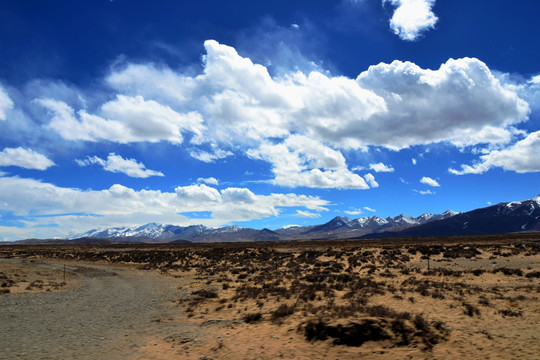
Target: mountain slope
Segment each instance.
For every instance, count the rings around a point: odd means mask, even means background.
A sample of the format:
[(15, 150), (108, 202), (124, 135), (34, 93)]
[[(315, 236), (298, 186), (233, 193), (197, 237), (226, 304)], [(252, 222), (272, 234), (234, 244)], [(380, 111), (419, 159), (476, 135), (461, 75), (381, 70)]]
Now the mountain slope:
[(446, 219), (458, 213), (449, 210), (441, 214), (423, 214), (417, 217), (412, 217), (401, 214), (401, 215), (384, 219), (378, 216), (364, 217), (352, 220), (347, 217), (336, 217), (324, 224), (306, 227), (298, 227), (275, 230), (279, 234), (286, 240), (300, 239), (346, 238), (359, 237), (367, 234), (386, 231), (397, 231), (414, 226), (441, 219)]
[(449, 218), (430, 222), (398, 231), (392, 232), (387, 231), (382, 233), (370, 234), (363, 236), (376, 238), (385, 237), (408, 237), (431, 236), (477, 235), (499, 234), (528, 231), (540, 231), (540, 196), (527, 200), (502, 203), (488, 207), (457, 214)]

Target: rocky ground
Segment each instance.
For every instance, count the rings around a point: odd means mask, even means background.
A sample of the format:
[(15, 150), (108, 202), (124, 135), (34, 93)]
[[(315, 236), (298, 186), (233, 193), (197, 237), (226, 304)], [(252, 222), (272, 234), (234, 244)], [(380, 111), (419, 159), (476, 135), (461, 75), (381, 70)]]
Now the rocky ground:
[[(533, 237), (506, 239), (453, 239), (449, 241), (374, 243), (347, 241), (294, 243), (134, 246), (92, 246), (0, 247), (0, 275), (0, 307), (2, 314), (0, 325), (0, 358), (42, 359), (73, 358), (174, 359), (357, 359), (394, 359), (398, 358), (431, 359), (475, 358), (494, 359), (540, 359), (540, 242)], [(67, 284), (63, 284), (63, 264), (67, 266)]]

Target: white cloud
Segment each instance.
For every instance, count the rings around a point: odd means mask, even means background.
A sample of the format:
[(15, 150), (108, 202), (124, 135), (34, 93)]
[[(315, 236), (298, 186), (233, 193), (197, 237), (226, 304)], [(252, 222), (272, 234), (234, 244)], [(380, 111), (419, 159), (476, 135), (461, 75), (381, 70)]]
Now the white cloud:
[(304, 136), (292, 135), (281, 144), (262, 143), (258, 149), (251, 149), (246, 153), (250, 157), (267, 161), (273, 164), (273, 171), (275, 175), (273, 184), (293, 187), (302, 186), (316, 188), (341, 188), (364, 189), (370, 188), (362, 177), (348, 170), (345, 159), (340, 152)]
[(227, 150), (217, 149), (214, 144), (212, 148), (212, 152), (209, 152), (201, 150), (195, 150), (190, 152), (190, 156), (196, 159), (206, 163), (212, 163), (217, 160), (223, 159), (233, 155), (233, 153)]
[(449, 59), (437, 70), (422, 69), (413, 63), (397, 61), (387, 64), (382, 63), (371, 67), (366, 71), (360, 74), (357, 80), (362, 86), (373, 91), (385, 99), (389, 112), (375, 115), (368, 120), (346, 130), (348, 134), (364, 144), (384, 146), (388, 148), (397, 150), (415, 145), (449, 141), (458, 146), (492, 142), (506, 142), (509, 138), (506, 128), (527, 119), (529, 112), (529, 105), (520, 98), (512, 87), (501, 83), (484, 63), (475, 58)]
[(222, 191), (221, 194), (223, 201), (234, 203), (245, 203), (252, 204), (256, 202), (256, 198), (255, 194), (248, 189), (244, 188), (227, 188)]
[(421, 194), (422, 195), (433, 195), (436, 193), (430, 190), (429, 188), (428, 190), (424, 190), (418, 191), (420, 190), (413, 190)]
[[(372, 146), (398, 150), (417, 145), (447, 142), (461, 148), (480, 144), (499, 145), (509, 143), (516, 135), (515, 125), (528, 119), (529, 105), (518, 96), (518, 87), (507, 82), (503, 76), (495, 77), (487, 65), (475, 58), (450, 59), (436, 70), (423, 69), (413, 63), (397, 61), (372, 66), (354, 79), (313, 71), (307, 74), (297, 71), (285, 72), (278, 76), (271, 76), (267, 68), (239, 55), (234, 48), (209, 40), (204, 43), (206, 51), (202, 73), (193, 76), (150, 64), (131, 64), (112, 70), (106, 80), (113, 90), (118, 92), (115, 98), (94, 109), (76, 110), (76, 106), (54, 99), (36, 100), (53, 115), (47, 127), (69, 140), (128, 142), (167, 141), (176, 144), (189, 140), (191, 146), (187, 150), (192, 157), (208, 163), (234, 155), (230, 149), (270, 163), (275, 176), (272, 181), (275, 185), (326, 188), (344, 188), (365, 189), (369, 187), (365, 179), (349, 170), (341, 150), (358, 149), (366, 151)], [(392, 168), (383, 164), (371, 164), (373, 172)], [(404, 1), (391, 1), (396, 5), (406, 5)], [(536, 77), (529, 82), (536, 87)]]
[(537, 155), (540, 154), (540, 130), (530, 134), (522, 140), (505, 149), (492, 151), (484, 155), (480, 156), (481, 161), (473, 165), (462, 165), (461, 170), (449, 169), (450, 172), (457, 175), (470, 174), (481, 174), (495, 167), (500, 167), (506, 170), (513, 171), (519, 173), (536, 172), (540, 172), (540, 157)]
[(440, 184), (435, 180), (429, 177), (422, 177), (422, 178), (420, 181), (420, 182), (429, 186), (436, 187), (440, 187)]
[(396, 7), (395, 11), (390, 21), (390, 26), (394, 33), (399, 36), (402, 40), (413, 41), (417, 39), (422, 32), (434, 28), (438, 20), (437, 16), (431, 11), (436, 0), (383, 0), (383, 3), (389, 2)]
[[(518, 87), (508, 85), (496, 78), (484, 63), (474, 58), (450, 59), (436, 70), (424, 69), (410, 62), (395, 61), (390, 64), (378, 64), (361, 73), (356, 80), (341, 76), (330, 76), (317, 71), (306, 74), (295, 71), (272, 77), (265, 67), (239, 55), (234, 48), (209, 40), (205, 44), (204, 71), (196, 76), (181, 74), (165, 67), (158, 68), (154, 65), (129, 64), (120, 70), (113, 70), (107, 79), (108, 84), (119, 93), (115, 99), (104, 104), (93, 114), (86, 110), (75, 111), (65, 103), (50, 99), (38, 100), (54, 115), (48, 127), (58, 132), (66, 139), (96, 141), (101, 139), (118, 142), (155, 141), (183, 142), (184, 134), (191, 136), (191, 144), (211, 143), (216, 147), (233, 145), (252, 148), (269, 139), (286, 139), (293, 134), (307, 137), (334, 149), (366, 149), (370, 146), (381, 146), (396, 150), (416, 145), (447, 141), (461, 147), (484, 143), (506, 143), (511, 137), (511, 126), (527, 119), (529, 107), (516, 93)], [(231, 155), (223, 150), (209, 151), (196, 148), (190, 152), (195, 157), (207, 163)]]
[(95, 164), (102, 166), (104, 170), (116, 173), (123, 173), (131, 177), (140, 178), (146, 178), (152, 176), (164, 176), (164, 174), (158, 171), (147, 169), (144, 164), (138, 162), (134, 159), (125, 159), (114, 153), (110, 153), (107, 158), (107, 161), (96, 156), (90, 157), (83, 160), (77, 159), (75, 160), (79, 166), (86, 166)]
[(369, 185), (373, 188), (376, 188), (380, 185), (375, 181), (375, 177), (370, 173), (369, 173), (365, 175), (364, 178)]
[(540, 75), (535, 75), (537, 76), (533, 76), (528, 82), (531, 84), (538, 85), (540, 85)]
[(381, 163), (370, 164), (369, 167), (372, 170), (376, 172), (394, 172), (395, 170), (392, 166), (388, 166), (380, 162)]
[[(64, 236), (98, 227), (138, 225), (149, 222), (156, 222), (183, 225), (196, 224), (200, 223), (209, 226), (220, 226), (233, 221), (246, 221), (279, 215), (281, 207), (301, 207), (316, 211), (327, 211), (328, 201), (312, 196), (284, 194), (256, 195), (248, 189), (230, 188), (224, 189), (221, 193), (214, 188), (202, 184), (178, 187), (172, 192), (164, 192), (153, 190), (136, 190), (117, 184), (105, 190), (83, 190), (60, 187), (32, 179), (23, 179), (16, 177), (0, 177), (0, 203), (4, 209), (20, 216), (26, 227), (19, 232), (16, 238), (43, 236), (45, 230), (36, 227), (53, 222), (58, 226), (51, 229), (48, 236)], [(211, 212), (212, 218), (190, 219), (178, 214), (185, 212), (198, 212), (200, 211)], [(57, 217), (52, 216), (42, 217), (38, 215), (65, 214)], [(99, 216), (87, 216), (94, 213)]]
[(4, 88), (0, 85), (0, 121), (5, 120), (6, 120), (7, 112), (9, 110), (13, 107), (13, 103)]
[(416, 158), (412, 158), (411, 161), (414, 166), (415, 164), (416, 166), (417, 162)]
[(204, 184), (200, 184), (196, 185), (177, 187), (175, 191), (182, 204), (190, 205), (203, 204), (208, 204), (209, 202), (216, 203), (221, 201), (221, 195), (218, 190), (215, 189)]
[(50, 167), (55, 165), (55, 163), (44, 155), (37, 152), (33, 150), (20, 147), (15, 148), (6, 148), (0, 152), (0, 166), (15, 166), (24, 168), (28, 169), (45, 170)]
[(372, 212), (376, 212), (376, 210), (369, 207), (363, 207), (364, 210)]
[(354, 216), (362, 214), (362, 210), (360, 209), (357, 209), (353, 210), (347, 210), (343, 212), (347, 214), (353, 216)]
[(209, 185), (216, 185), (216, 187), (219, 183), (219, 182), (216, 178), (212, 177), (208, 177), (210, 178), (198, 178), (197, 181), (198, 183), (203, 182)]
[[(436, 70), (424, 69), (410, 62), (395, 61), (390, 64), (378, 64), (361, 73), (356, 80), (341, 76), (331, 76), (315, 71), (308, 74), (293, 71), (272, 77), (265, 67), (239, 55), (234, 48), (209, 40), (205, 44), (204, 71), (197, 76), (181, 74), (165, 67), (158, 68), (151, 64), (130, 64), (109, 74), (106, 82), (120, 94), (93, 112), (86, 109), (76, 111), (69, 104), (53, 99), (37, 100), (53, 114), (48, 126), (66, 139), (93, 141), (106, 140), (123, 143), (143, 141), (180, 143), (189, 135), (191, 144), (239, 145), (251, 148), (268, 139), (285, 139), (292, 134), (303, 135), (335, 149), (365, 149), (369, 146), (381, 146), (396, 150), (416, 145), (447, 141), (461, 147), (484, 143), (507, 143), (512, 135), (511, 126), (527, 119), (529, 111), (528, 104), (517, 96), (518, 87), (505, 83), (504, 77), (497, 79), (483, 62), (473, 58), (450, 59)], [(209, 151), (195, 148), (191, 155), (207, 163), (231, 155), (224, 150)]]
[(322, 216), (318, 213), (315, 213), (307, 211), (299, 210), (297, 210), (296, 215), (296, 216), (306, 218), (319, 218)]
[(40, 99), (36, 101), (49, 110), (53, 114), (52, 121), (46, 126), (55, 131), (67, 140), (80, 140), (91, 141), (106, 140), (119, 143), (140, 142), (145, 141), (149, 142), (168, 141), (172, 143), (183, 143), (182, 132), (191, 132), (196, 140), (201, 136), (203, 128), (201, 116), (195, 112), (191, 112), (184, 114), (177, 113), (169, 107), (152, 100), (144, 100), (142, 96), (130, 97), (118, 94), (117, 99), (106, 103), (101, 106), (101, 116), (90, 114), (83, 110), (77, 113), (66, 103), (52, 99)]
[[(114, 88), (133, 97), (139, 95), (164, 103), (180, 112), (195, 111), (203, 116), (205, 124), (205, 139), (225, 143), (253, 144), (257, 141), (270, 137), (285, 138), (293, 132), (315, 134), (319, 131), (330, 134), (349, 122), (369, 119), (372, 115), (386, 110), (384, 100), (371, 91), (361, 88), (355, 80), (344, 77), (329, 77), (319, 72), (313, 71), (307, 75), (300, 72), (290, 72), (278, 77), (271, 77), (266, 67), (252, 62), (249, 58), (241, 57), (234, 48), (209, 40), (204, 45), (207, 53), (204, 57), (204, 72), (197, 76), (186, 76), (165, 68), (158, 69), (152, 65), (129, 65), (119, 71), (112, 72), (107, 79), (109, 84)], [(336, 138), (335, 142), (340, 142), (344, 139)]]

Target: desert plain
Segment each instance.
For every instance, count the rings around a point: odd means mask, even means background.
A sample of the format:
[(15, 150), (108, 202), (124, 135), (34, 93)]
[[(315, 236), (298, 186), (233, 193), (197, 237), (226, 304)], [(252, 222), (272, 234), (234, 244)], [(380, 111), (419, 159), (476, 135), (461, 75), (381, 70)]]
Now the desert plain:
[(197, 244), (7, 245), (0, 247), (0, 359), (262, 359), (540, 359), (540, 234), (532, 234), (437, 238)]

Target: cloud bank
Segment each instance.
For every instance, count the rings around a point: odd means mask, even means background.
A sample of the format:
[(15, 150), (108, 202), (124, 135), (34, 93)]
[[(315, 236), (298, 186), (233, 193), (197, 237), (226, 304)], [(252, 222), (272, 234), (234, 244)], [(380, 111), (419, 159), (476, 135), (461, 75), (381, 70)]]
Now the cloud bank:
[[(186, 74), (162, 66), (128, 63), (112, 70), (105, 80), (115, 96), (95, 109), (80, 108), (54, 98), (41, 98), (36, 101), (52, 115), (45, 128), (54, 131), (67, 140), (102, 141), (122, 143), (163, 141), (178, 145), (188, 142), (190, 156), (208, 163), (219, 161), (240, 152), (271, 165), (273, 184), (289, 187), (368, 189), (364, 174), (356, 174), (347, 166), (343, 152), (353, 150), (366, 151), (371, 147), (380, 147), (398, 151), (412, 146), (446, 142), (460, 148), (471, 146), (509, 143), (515, 135), (515, 125), (528, 119), (529, 105), (518, 94), (516, 86), (504, 82), (495, 76), (485, 63), (475, 58), (450, 59), (437, 69), (424, 69), (413, 63), (398, 61), (371, 66), (355, 79), (313, 71), (307, 74), (295, 70), (271, 77), (266, 67), (238, 54), (232, 47), (208, 39), (204, 44), (203, 71), (198, 75)], [(393, 168), (374, 164), (373, 171), (389, 171)]]
[[(204, 184), (177, 187), (174, 192), (162, 192), (158, 190), (136, 190), (116, 183), (105, 190), (84, 190), (61, 187), (37, 180), (14, 177), (0, 177), (0, 204), (17, 216), (25, 227), (24, 236), (28, 237), (44, 231), (40, 226), (54, 224), (51, 232), (57, 235), (67, 236), (82, 229), (83, 225), (87, 229), (120, 225), (131, 226), (155, 221), (182, 225), (203, 224), (210, 226), (220, 226), (235, 221), (245, 221), (279, 215), (282, 208), (299, 207), (314, 211), (326, 211), (329, 202), (318, 197), (292, 194), (282, 194), (258, 195), (245, 188), (226, 188), (220, 191)], [(211, 218), (191, 219), (181, 215), (183, 212), (211, 211)], [(60, 235), (57, 228), (61, 229)]]

